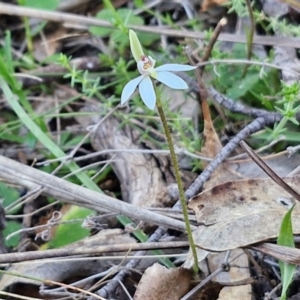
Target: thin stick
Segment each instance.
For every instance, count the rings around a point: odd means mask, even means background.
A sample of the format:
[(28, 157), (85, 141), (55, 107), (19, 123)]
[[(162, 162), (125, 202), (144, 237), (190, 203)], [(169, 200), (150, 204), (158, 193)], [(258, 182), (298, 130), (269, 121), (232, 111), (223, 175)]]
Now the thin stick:
[[(29, 189), (33, 189), (41, 185), (44, 189), (42, 194), (51, 196), (57, 199), (60, 199), (65, 202), (102, 211), (104, 209), (119, 213), (130, 217), (167, 227), (185, 232), (185, 223), (147, 210), (130, 204), (108, 196), (77, 185), (41, 171), (25, 165), (0, 155), (0, 177), (6, 182), (14, 183), (17, 177), (19, 184), (28, 188)], [(193, 229), (197, 228), (194, 225)]]
[(41, 251), (34, 251), (0, 254), (0, 263), (12, 263), (28, 261), (40, 259), (45, 259), (63, 257), (68, 257), (76, 255), (97, 255), (103, 253), (117, 252), (121, 252), (128, 251), (130, 248), (132, 251), (141, 250), (170, 249), (181, 248), (185, 248), (189, 246), (189, 243), (184, 241), (182, 242), (170, 241), (172, 242), (151, 242), (131, 244), (115, 244), (102, 246), (86, 247), (66, 247), (58, 249), (53, 249)]
[[(218, 23), (209, 41), (209, 42), (205, 48), (203, 57), (199, 60), (199, 63), (202, 63), (208, 61), (208, 58), (209, 60), (213, 48), (220, 34), (224, 27), (227, 23), (227, 19), (226, 18), (222, 18)], [(202, 77), (205, 66), (202, 66), (200, 69), (200, 74)]]
[[(66, 22), (82, 26), (82, 25), (89, 26), (96, 26), (112, 28), (114, 27), (112, 24), (106, 21), (91, 17), (86, 17), (74, 14), (49, 11), (2, 3), (0, 3), (0, 14), (3, 14), (15, 16), (23, 16), (37, 18), (50, 21), (64, 23)], [(200, 39), (204, 39), (206, 37), (206, 33), (202, 32), (194, 32), (190, 31), (169, 29), (168, 27), (162, 27), (135, 25), (129, 25), (130, 28), (136, 31), (142, 32), (155, 33), (168, 36)], [(298, 48), (299, 46), (299, 38), (276, 37), (270, 36), (255, 36), (252, 43), (254, 44), (285, 47)], [(223, 41), (245, 43), (247, 43), (245, 35), (230, 34), (220, 34), (217, 40)]]
[[(250, 0), (246, 0), (246, 5), (249, 13), (250, 25), (250, 31), (248, 32), (246, 32), (247, 40), (247, 59), (250, 60), (252, 56), (253, 36), (254, 38), (255, 28), (255, 20)], [(244, 70), (242, 76), (243, 79), (247, 73), (248, 65), (245, 65)]]

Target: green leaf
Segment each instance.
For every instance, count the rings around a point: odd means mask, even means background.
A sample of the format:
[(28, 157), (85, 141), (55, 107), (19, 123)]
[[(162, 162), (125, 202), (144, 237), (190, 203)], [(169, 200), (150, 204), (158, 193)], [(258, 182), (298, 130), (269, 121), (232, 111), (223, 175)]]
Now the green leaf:
[(3, 142), (4, 140), (17, 143), (22, 144), (25, 142), (25, 138), (23, 137), (18, 136), (17, 134), (13, 134), (10, 132), (1, 132), (1, 129), (0, 127), (0, 137)]
[(37, 141), (36, 137), (34, 136), (32, 132), (28, 132), (25, 137), (24, 144), (30, 148), (30, 149), (34, 149), (36, 147)]
[[(284, 137), (285, 141), (300, 142), (300, 133), (295, 131), (290, 130), (280, 134)], [(273, 132), (270, 130), (265, 130), (263, 131), (262, 131), (253, 135), (252, 134), (252, 139), (253, 138), (261, 140), (268, 140), (272, 134)]]
[[(105, 37), (111, 34), (111, 33), (115, 30), (111, 28), (107, 28), (96, 26), (90, 26), (89, 29), (90, 33), (96, 36), (103, 37)], [(107, 9), (103, 9), (95, 16), (96, 18), (110, 22), (113, 20), (113, 15), (111, 11)]]
[(19, 198), (19, 191), (18, 193), (17, 189), (13, 188), (2, 182), (0, 182), (0, 199), (2, 199), (2, 205), (4, 208), (11, 204)]
[(231, 88), (228, 89), (227, 94), (229, 98), (238, 99), (244, 97), (249, 91), (253, 90), (257, 93), (265, 93), (267, 89), (267, 88), (264, 84), (264, 82), (260, 79), (258, 74), (257, 73), (257, 72), (253, 73), (253, 71), (249, 70), (250, 75), (248, 75), (244, 78), (236, 81)]
[(63, 143), (63, 141), (61, 141), (61, 145), (62, 145), (67, 148), (72, 147), (74, 147), (80, 143), (84, 139), (84, 135), (78, 135), (74, 137), (73, 137), (69, 140), (66, 139)]
[(59, 1), (60, 0), (49, 0), (45, 1), (29, 0), (23, 0), (24, 6), (34, 8), (48, 10), (54, 10), (57, 8)]
[[(293, 235), (292, 221), (292, 217), (291, 217), (294, 206), (294, 204), (285, 215), (282, 221), (280, 230), (279, 235), (277, 240), (277, 244), (282, 246), (286, 246), (290, 247), (295, 248), (294, 240)], [(296, 267), (295, 265), (280, 261), (279, 260), (279, 264), (281, 273), (282, 287), (282, 291), (280, 300), (285, 300), (286, 298), (286, 293), (289, 286), (292, 281), (293, 277)]]
[[(17, 189), (13, 188), (2, 182), (0, 182), (0, 199), (2, 200), (2, 204), (3, 208), (5, 208), (15, 202), (20, 196), (19, 192)], [(10, 234), (21, 229), (22, 226), (20, 222), (14, 221), (6, 221), (6, 225), (4, 230), (3, 231), (4, 238), (5, 238)], [(5, 245), (8, 247), (15, 247), (19, 244), (20, 234), (13, 235), (9, 240), (5, 240)], [(15, 208), (15, 209), (8, 210), (10, 214), (14, 214), (18, 212), (19, 208)]]
[[(118, 9), (117, 12), (119, 17), (125, 25), (129, 24), (136, 25), (143, 25), (144, 23), (143, 19), (141, 17), (137, 16), (134, 15), (132, 10), (121, 8), (123, 9)], [(92, 34), (96, 36), (105, 37), (112, 34), (112, 32), (116, 32), (116, 29), (110, 28), (104, 28), (96, 26), (92, 26), (88, 28), (90, 29), (89, 30)], [(95, 17), (109, 22), (113, 25), (115, 25), (116, 21), (117, 21), (115, 17), (113, 12), (109, 9), (102, 9)], [(128, 40), (127, 34), (122, 32), (121, 36), (125, 39), (126, 37)]]
[(20, 195), (19, 191), (15, 188), (11, 187), (6, 184), (2, 182), (0, 182), (0, 198), (2, 202), (2, 205), (4, 209), (10, 206), (10, 208), (6, 209), (6, 212), (10, 214), (15, 214), (19, 211), (19, 207), (15, 208), (14, 209), (14, 205), (12, 205), (18, 198), (19, 200)]
[(160, 36), (156, 34), (148, 33), (139, 33), (137, 34), (140, 41), (142, 45), (147, 46), (152, 46), (154, 42), (158, 41), (160, 38)]
[(137, 8), (141, 8), (144, 7), (144, 1), (142, 0), (134, 0), (134, 2), (133, 0), (134, 4)]
[(7, 64), (7, 69), (10, 74), (12, 74), (14, 71), (13, 60), (12, 55), (11, 38), (11, 33), (10, 31), (6, 31), (5, 39), (4, 50), (4, 55), (5, 61)]
[[(52, 240), (47, 244), (48, 247), (53, 248), (61, 247), (82, 239), (89, 236), (90, 232), (88, 229), (81, 227), (82, 221), (81, 222), (62, 224), (59, 225)], [(62, 217), (61, 221), (67, 221), (77, 219), (83, 219), (90, 215), (95, 213), (93, 210), (81, 207), (76, 206), (72, 206)]]
[[(18, 222), (14, 221), (8, 221), (7, 220), (5, 229), (3, 230), (3, 234), (5, 238), (10, 234), (15, 232), (21, 229), (22, 225)], [(20, 234), (15, 234), (17, 235), (13, 235), (9, 240), (5, 240), (5, 243), (7, 247), (15, 247), (18, 245), (20, 237)]]

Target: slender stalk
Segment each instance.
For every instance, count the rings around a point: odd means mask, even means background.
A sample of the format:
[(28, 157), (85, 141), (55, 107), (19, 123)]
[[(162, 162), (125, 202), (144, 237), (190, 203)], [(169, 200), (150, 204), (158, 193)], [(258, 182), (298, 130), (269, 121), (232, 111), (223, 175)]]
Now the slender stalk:
[[(253, 11), (250, 0), (246, 0), (246, 4), (249, 14), (250, 26), (250, 30), (246, 32), (246, 36), (247, 54), (247, 59), (250, 60), (251, 60), (252, 53), (253, 41), (255, 30), (255, 19)], [(247, 70), (249, 66), (247, 65), (245, 65), (242, 77), (243, 78), (246, 76)]]
[[(26, 41), (28, 53), (29, 53), (32, 58), (33, 48), (33, 44), (31, 32), (29, 21), (28, 17), (24, 17), (26, 16), (22, 17), (24, 23), (25, 31)], [(26, 6), (24, 0), (19, 0), (18, 2), (20, 6)]]
[(27, 47), (28, 52), (31, 56), (32, 58), (33, 48), (33, 43), (32, 39), (30, 26), (29, 21), (27, 17), (24, 17), (23, 19), (25, 28), (25, 32)]
[(162, 122), (167, 140), (168, 145), (170, 152), (171, 160), (174, 170), (174, 172), (179, 191), (179, 196), (181, 204), (185, 222), (188, 238), (194, 259), (193, 269), (196, 275), (198, 272), (198, 262), (196, 249), (192, 234), (192, 233), (189, 221), (185, 195), (184, 194), (183, 184), (181, 179), (180, 174), (177, 158), (174, 147), (171, 135), (168, 127), (166, 118), (163, 109), (160, 99), (157, 92), (156, 93), (157, 99), (156, 103), (159, 115)]

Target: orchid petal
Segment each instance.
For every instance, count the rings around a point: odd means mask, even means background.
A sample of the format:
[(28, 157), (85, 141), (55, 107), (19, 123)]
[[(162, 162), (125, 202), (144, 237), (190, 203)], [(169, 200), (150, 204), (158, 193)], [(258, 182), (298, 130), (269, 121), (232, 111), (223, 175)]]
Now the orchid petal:
[(141, 82), (144, 76), (142, 75), (141, 75), (136, 78), (128, 82), (123, 89), (121, 97), (121, 105), (122, 105), (127, 101), (128, 101), (131, 96), (134, 92), (139, 83)]
[(148, 108), (152, 110), (155, 108), (156, 100), (156, 96), (153, 85), (152, 81), (149, 76), (145, 76), (139, 85), (139, 89), (140, 95), (144, 103)]
[(170, 72), (166, 72), (166, 71), (164, 72), (157, 72), (156, 75), (156, 79), (169, 87), (175, 89), (187, 89), (188, 87), (188, 86), (185, 81), (178, 76)]
[(184, 65), (178, 64), (164, 64), (166, 65), (162, 65), (154, 69), (157, 71), (170, 71), (174, 72), (187, 71), (193, 70), (197, 68), (197, 66)]
[(142, 47), (136, 34), (133, 30), (129, 30), (129, 34), (130, 46), (132, 54), (134, 58), (137, 63), (139, 62), (141, 58), (144, 54)]

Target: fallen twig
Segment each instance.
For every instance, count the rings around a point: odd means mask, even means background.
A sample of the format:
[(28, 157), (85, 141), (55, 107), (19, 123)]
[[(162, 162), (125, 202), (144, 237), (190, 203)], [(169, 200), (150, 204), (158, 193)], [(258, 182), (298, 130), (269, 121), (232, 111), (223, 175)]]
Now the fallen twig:
[[(74, 14), (42, 10), (4, 3), (0, 3), (0, 14), (19, 16), (24, 17), (31, 17), (50, 21), (63, 23), (65, 22), (78, 25), (106, 27), (113, 28), (114, 26), (110, 23), (106, 21), (91, 17), (86, 17)], [(161, 27), (137, 25), (130, 25), (129, 27), (135, 31), (152, 33), (156, 33), (162, 35), (177, 37), (182, 37), (198, 39), (203, 39), (207, 35), (203, 32), (195, 32), (191, 31), (170, 29), (167, 27)], [(254, 36), (253, 44), (299, 48), (299, 38), (264, 36)], [(222, 41), (246, 43), (246, 38), (244, 35), (230, 34), (219, 34), (218, 40)]]
[(188, 247), (188, 242), (179, 242), (173, 241), (171, 242), (151, 242), (131, 244), (117, 244), (100, 246), (88, 247), (67, 247), (55, 249), (40, 251), (33, 251), (10, 253), (0, 254), (0, 263), (12, 263), (21, 262), (39, 259), (45, 259), (63, 257), (68, 257), (76, 255), (97, 255), (103, 253), (122, 252), (130, 250), (134, 251), (139, 250), (148, 250), (178, 248)]
[(130, 204), (108, 196), (77, 185), (41, 171), (12, 160), (6, 157), (0, 156), (0, 178), (6, 182), (13, 183), (19, 182), (18, 184), (27, 188), (30, 190), (39, 186), (43, 186), (43, 194), (50, 196), (65, 202), (94, 209), (100, 211), (107, 210), (120, 213), (130, 217), (145, 221), (150, 223), (168, 227), (185, 232), (185, 225), (182, 221), (176, 220)]

